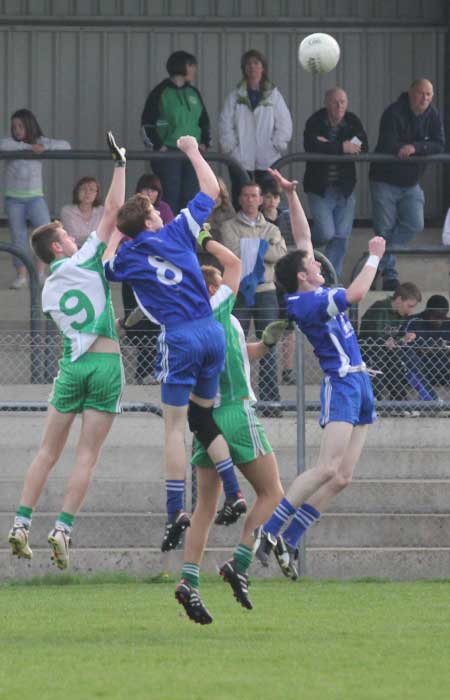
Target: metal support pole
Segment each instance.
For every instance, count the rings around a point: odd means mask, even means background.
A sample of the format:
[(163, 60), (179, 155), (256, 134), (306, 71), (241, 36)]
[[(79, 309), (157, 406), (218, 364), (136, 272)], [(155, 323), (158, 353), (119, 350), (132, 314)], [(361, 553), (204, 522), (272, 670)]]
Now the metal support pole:
[[(304, 368), (304, 336), (296, 326), (295, 332), (296, 358), (296, 373), (297, 377), (296, 390), (297, 418), (297, 447), (296, 451), (297, 463), (297, 476), (303, 473), (306, 469), (305, 421), (306, 411), (305, 381)], [(306, 575), (306, 551), (305, 536), (300, 540), (299, 555), (299, 567), (302, 576)]]

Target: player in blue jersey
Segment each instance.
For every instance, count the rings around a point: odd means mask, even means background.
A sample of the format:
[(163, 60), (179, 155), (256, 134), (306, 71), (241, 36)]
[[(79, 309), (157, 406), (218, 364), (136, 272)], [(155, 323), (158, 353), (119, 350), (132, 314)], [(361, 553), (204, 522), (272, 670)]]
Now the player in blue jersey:
[(184, 509), (184, 496), (187, 461), (184, 440), (186, 422), (207, 451), (222, 479), (225, 491), (224, 522), (234, 522), (246, 509), (227, 445), (211, 414), (225, 357), (225, 339), (222, 325), (214, 319), (208, 293), (196, 254), (196, 242), (213, 255), (221, 246), (201, 227), (210, 215), (220, 191), (217, 178), (201, 154), (195, 137), (185, 136), (178, 139), (178, 146), (191, 161), (199, 181), (200, 191), (172, 222), (163, 227), (159, 214), (153, 207), (148, 197), (138, 194), (128, 200), (119, 212), (117, 228), (131, 239), (120, 246), (116, 254), (105, 266), (106, 278), (115, 281), (126, 281), (132, 288), (138, 305), (147, 318), (162, 327), (158, 342), (157, 375), (160, 382), (165, 424), (165, 445), (167, 508), (168, 517), (161, 551), (168, 551), (178, 544), (182, 531), (191, 523)]
[[(325, 288), (320, 263), (315, 260), (308, 223), (296, 192), (297, 183), (288, 181), (277, 171), (269, 171), (287, 194), (293, 234), (298, 248), (278, 261), (276, 268), (277, 279), (286, 291), (287, 312), (311, 343), (324, 374), (320, 395), (321, 404), (320, 425), (324, 428), (317, 465), (296, 478), (269, 520), (259, 529), (256, 556), (267, 567), (270, 552), (274, 549), (277, 560), (286, 576), (295, 577), (295, 561), (299, 540), (339, 492), (349, 484), (366, 439), (368, 426), (376, 420), (372, 387), (367, 369), (362, 359), (355, 332), (345, 312), (349, 306), (362, 300), (370, 288), (385, 248), (385, 240), (378, 236), (369, 241), (369, 257), (363, 269), (348, 288)], [(291, 522), (280, 537), (280, 532), (289, 519)]]

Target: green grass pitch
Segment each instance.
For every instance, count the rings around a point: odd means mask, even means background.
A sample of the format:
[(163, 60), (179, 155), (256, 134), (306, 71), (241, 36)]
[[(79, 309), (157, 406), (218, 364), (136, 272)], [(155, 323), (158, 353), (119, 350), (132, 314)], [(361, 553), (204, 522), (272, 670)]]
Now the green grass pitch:
[(320, 700), (435, 700), (449, 696), (450, 602), (448, 582), (424, 582), (402, 583), (366, 581), (355, 582), (313, 581), (290, 582), (286, 580), (254, 581), (251, 589), (254, 611), (245, 611), (235, 601), (226, 583), (205, 576), (200, 593), (214, 617), (213, 624), (204, 628), (189, 621), (173, 596), (175, 579), (157, 584), (118, 577), (103, 577), (93, 581), (61, 576), (58, 581), (68, 585), (52, 585), (56, 577), (29, 584), (7, 584), (0, 586), (0, 700), (89, 700), (99, 698), (111, 700)]

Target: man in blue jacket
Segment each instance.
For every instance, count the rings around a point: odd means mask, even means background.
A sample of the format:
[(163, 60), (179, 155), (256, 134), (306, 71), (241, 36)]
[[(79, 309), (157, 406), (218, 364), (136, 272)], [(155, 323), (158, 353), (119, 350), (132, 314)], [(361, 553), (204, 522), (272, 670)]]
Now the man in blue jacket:
[[(422, 78), (414, 81), (407, 92), (402, 93), (397, 101), (388, 106), (381, 117), (378, 142), (374, 152), (397, 155), (401, 162), (397, 163), (372, 163), (369, 172), (373, 210), (373, 225), (376, 233), (385, 237), (388, 246), (397, 245), (407, 245), (424, 226), (424, 193), (418, 182), (425, 169), (425, 164), (407, 163), (410, 156), (439, 154), (445, 150), (444, 131), (440, 115), (432, 105), (433, 93), (433, 86), (430, 81)], [(383, 290), (395, 290), (398, 284), (395, 255), (386, 253), (379, 267), (383, 277)]]

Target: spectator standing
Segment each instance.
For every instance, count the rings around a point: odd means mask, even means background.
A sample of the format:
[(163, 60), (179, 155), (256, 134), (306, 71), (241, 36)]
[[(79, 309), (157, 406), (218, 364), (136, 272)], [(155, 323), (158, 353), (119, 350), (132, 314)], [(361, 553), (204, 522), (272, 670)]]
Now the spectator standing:
[(184, 51), (176, 51), (169, 56), (166, 67), (169, 77), (158, 84), (149, 94), (141, 118), (141, 122), (145, 143), (158, 152), (167, 154), (166, 159), (152, 159), (153, 172), (160, 178), (166, 201), (176, 215), (198, 191), (198, 181), (191, 163), (186, 159), (171, 158), (170, 154), (181, 152), (177, 147), (177, 139), (184, 135), (193, 136), (197, 141), (202, 152), (206, 151), (210, 144), (210, 124), (208, 114), (198, 89), (191, 84), (195, 80), (197, 72), (197, 60), (193, 55)]
[(79, 179), (73, 190), (72, 200), (72, 204), (64, 205), (61, 210), (61, 222), (64, 228), (74, 239), (79, 249), (87, 239), (90, 233), (96, 230), (104, 211), (100, 194), (100, 186), (95, 177), (86, 176)]
[[(424, 193), (418, 182), (425, 169), (425, 164), (407, 162), (410, 157), (416, 155), (430, 155), (444, 152), (445, 140), (443, 125), (439, 113), (432, 105), (433, 95), (433, 86), (430, 81), (422, 78), (414, 81), (407, 92), (402, 93), (397, 101), (393, 103), (383, 112), (380, 123), (378, 141), (374, 152), (395, 155), (403, 162), (395, 163), (372, 162), (369, 173), (373, 213), (374, 230), (385, 238), (388, 246), (400, 245), (405, 247), (424, 227)], [(394, 290), (398, 284), (398, 275), (395, 256), (391, 254), (385, 254), (380, 266), (383, 277), (383, 290)]]
[[(278, 318), (279, 309), (274, 278), (274, 265), (287, 251), (287, 247), (279, 229), (267, 221), (259, 210), (262, 202), (260, 185), (254, 182), (243, 185), (239, 198), (240, 210), (235, 217), (225, 222), (222, 227), (222, 243), (240, 257), (242, 262), (242, 277), (234, 313), (241, 324), (247, 337), (251, 321), (253, 318), (257, 339), (261, 339), (265, 327), (272, 321)], [(280, 401), (275, 353), (273, 350), (260, 359), (259, 372), (259, 401), (275, 402)], [(275, 417), (279, 415), (278, 408), (265, 407), (262, 414)]]
[[(356, 180), (356, 170), (354, 162), (342, 163), (307, 162), (304, 179), (304, 189), (307, 194), (311, 215), (313, 219), (312, 240), (314, 247), (325, 246), (324, 252), (340, 278), (343, 262), (352, 228), (356, 201), (354, 191)], [(325, 92), (325, 107), (314, 113), (307, 121), (304, 133), (304, 151), (328, 155), (354, 155), (368, 150), (367, 136), (360, 120), (356, 115), (348, 111), (348, 97), (343, 89), (336, 87)]]
[[(30, 221), (34, 229), (50, 222), (50, 216), (47, 204), (43, 195), (42, 172), (42, 160), (25, 160), (15, 159), (7, 161), (5, 169), (5, 209), (8, 219), (12, 243), (25, 252), (30, 253), (28, 240), (27, 221)], [(11, 136), (0, 139), (0, 150), (7, 151), (31, 151), (37, 155), (45, 150), (70, 149), (70, 144), (66, 141), (53, 139), (45, 137), (35, 115), (29, 110), (24, 108), (13, 113), (11, 117)], [(26, 268), (20, 259), (14, 258), (14, 265), (16, 272), (16, 278), (11, 285), (10, 289), (19, 289), (27, 286), (27, 277)], [(39, 259), (36, 264), (41, 285), (45, 280), (45, 264)]]
[(398, 341), (404, 336), (405, 319), (412, 314), (417, 305), (422, 300), (422, 295), (419, 289), (415, 284), (407, 282), (398, 286), (393, 295), (373, 303), (362, 317), (359, 334), (363, 356), (369, 367), (373, 368), (384, 373), (373, 380), (376, 397), (380, 399), (385, 391), (392, 400), (405, 400), (407, 396), (408, 385), (406, 375), (406, 369), (397, 345)]
[[(157, 381), (153, 376), (156, 353), (157, 338), (161, 330), (160, 326), (145, 317), (130, 328), (126, 328), (126, 334), (129, 339), (137, 348), (135, 375), (136, 384), (148, 383), (157, 385)], [(169, 204), (163, 200), (163, 192), (160, 179), (155, 174), (142, 174), (137, 183), (135, 193), (139, 193), (147, 196), (156, 210), (159, 214), (164, 225), (169, 223), (175, 218)], [(131, 286), (123, 281), (122, 286), (122, 301), (124, 309), (125, 321), (136, 306), (136, 300)]]
[[(267, 168), (283, 155), (292, 137), (292, 121), (290, 112), (280, 91), (269, 79), (266, 58), (258, 50), (252, 49), (243, 54), (241, 61), (242, 78), (236, 87), (227, 97), (219, 119), (219, 140), (223, 152), (238, 161), (247, 172), (250, 178), (260, 183), (264, 179)], [(233, 204), (237, 205), (237, 197), (242, 183), (231, 171)]]

